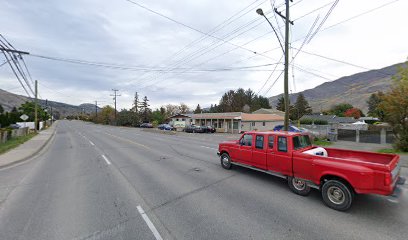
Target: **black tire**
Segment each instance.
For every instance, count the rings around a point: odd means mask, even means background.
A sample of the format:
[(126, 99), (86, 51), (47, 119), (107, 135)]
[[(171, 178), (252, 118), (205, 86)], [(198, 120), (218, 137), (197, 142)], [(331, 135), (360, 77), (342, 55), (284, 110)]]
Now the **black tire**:
[(296, 178), (292, 177), (288, 177), (288, 185), (291, 190), (295, 193), (302, 196), (306, 196), (310, 193), (311, 189), (310, 186), (308, 186), (307, 182), (301, 179)]
[(223, 153), (222, 155), (221, 153), (220, 159), (221, 165), (223, 168), (228, 170), (231, 169), (232, 166), (230, 157), (227, 153)]
[(322, 197), (325, 204), (329, 207), (336, 210), (341, 211), (345, 211), (349, 209), (351, 207), (353, 200), (354, 195), (352, 189), (350, 189), (347, 185), (342, 182), (338, 180), (330, 180), (326, 182), (325, 182), (322, 188)]

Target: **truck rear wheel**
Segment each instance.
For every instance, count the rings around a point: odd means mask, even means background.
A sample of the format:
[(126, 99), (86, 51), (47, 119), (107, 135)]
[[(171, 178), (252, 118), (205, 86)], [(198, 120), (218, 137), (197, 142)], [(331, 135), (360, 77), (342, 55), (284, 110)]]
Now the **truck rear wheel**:
[(307, 185), (307, 182), (301, 179), (293, 177), (288, 177), (288, 184), (290, 189), (295, 193), (302, 196), (307, 196), (310, 192), (311, 191), (310, 186)]
[(348, 210), (351, 206), (353, 199), (353, 193), (352, 191), (347, 185), (340, 181), (336, 180), (330, 180), (326, 182), (325, 182), (322, 188), (322, 197), (325, 204), (329, 207), (336, 210), (340, 211), (344, 211)]
[(230, 157), (227, 153), (223, 153), (222, 155), (221, 153), (220, 162), (221, 160), (221, 165), (223, 168), (228, 170), (231, 169), (232, 166)]

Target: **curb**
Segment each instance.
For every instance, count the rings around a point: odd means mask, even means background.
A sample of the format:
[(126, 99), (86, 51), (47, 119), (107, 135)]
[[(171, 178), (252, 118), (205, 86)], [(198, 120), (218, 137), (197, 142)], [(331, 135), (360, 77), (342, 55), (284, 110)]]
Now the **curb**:
[[(3, 165), (0, 165), (0, 170), (10, 167), (15, 165), (20, 164), (28, 160), (33, 158), (34, 157), (44, 149), (48, 144), (51, 140), (52, 139), (54, 138), (56, 130), (56, 127), (57, 122), (55, 122), (53, 126), (50, 126), (54, 128), (50, 137), (46, 140), (44, 144), (36, 150), (29, 156), (23, 158)], [(54, 125), (55, 127), (53, 127)]]

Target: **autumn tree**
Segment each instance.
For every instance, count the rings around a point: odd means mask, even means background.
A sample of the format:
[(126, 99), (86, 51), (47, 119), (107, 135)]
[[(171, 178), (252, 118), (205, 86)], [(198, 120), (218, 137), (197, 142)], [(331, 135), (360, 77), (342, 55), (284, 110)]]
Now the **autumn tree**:
[(352, 117), (356, 119), (360, 119), (359, 118), (364, 116), (361, 110), (357, 108), (353, 108), (346, 110), (346, 112), (344, 114), (345, 117)]
[(408, 62), (405, 67), (399, 67), (397, 74), (393, 78), (393, 83), (390, 91), (386, 93), (381, 97), (382, 100), (378, 108), (384, 112), (384, 117), (385, 121), (389, 123), (392, 127), (397, 140), (394, 144), (395, 148), (407, 152), (408, 150)]

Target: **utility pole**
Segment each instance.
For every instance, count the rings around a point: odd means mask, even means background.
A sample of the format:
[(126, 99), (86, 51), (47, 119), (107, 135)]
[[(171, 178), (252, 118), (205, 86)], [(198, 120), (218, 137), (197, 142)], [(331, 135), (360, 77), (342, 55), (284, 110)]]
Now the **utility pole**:
[(98, 102), (96, 100), (95, 102), (95, 116), (97, 119), (98, 115), (97, 110), (98, 106)]
[(118, 91), (120, 91), (116, 89), (112, 89), (112, 92), (113, 90), (114, 94), (109, 96), (113, 96), (115, 112), (114, 115), (115, 121), (115, 125), (117, 125), (117, 113), (116, 108), (117, 110), (117, 96), (122, 96), (117, 94)]
[(289, 125), (289, 93), (288, 89), (289, 67), (289, 24), (290, 24), (294, 25), (292, 21), (290, 21), (289, 8), (289, 0), (285, 0), (286, 9), (286, 13), (284, 17), (275, 7), (274, 11), (285, 20), (285, 51), (284, 49), (285, 59), (284, 80), (284, 100), (285, 112), (284, 127), (284, 131), (288, 131)]
[(34, 120), (35, 128), (35, 132), (38, 132), (37, 126), (38, 122), (38, 105), (37, 107), (38, 103), (38, 82), (39, 81), (35, 80), (35, 115)]
[[(277, 10), (277, 8), (274, 8), (275, 13), (277, 14), (285, 20), (285, 45), (283, 50), (285, 57), (284, 81), (284, 104), (285, 112), (284, 127), (284, 131), (288, 131), (289, 127), (289, 92), (288, 88), (289, 64), (289, 24), (293, 25), (293, 21), (290, 21), (289, 15), (289, 0), (286, 0), (285, 0), (286, 10), (286, 16)], [(275, 29), (272, 24), (267, 17), (266, 17), (261, 8), (260, 8), (255, 11), (259, 14), (264, 17), (272, 28), (275, 34), (276, 35), (281, 46), (283, 48), (278, 35)], [(290, 0), (292, 2), (294, 0)]]

